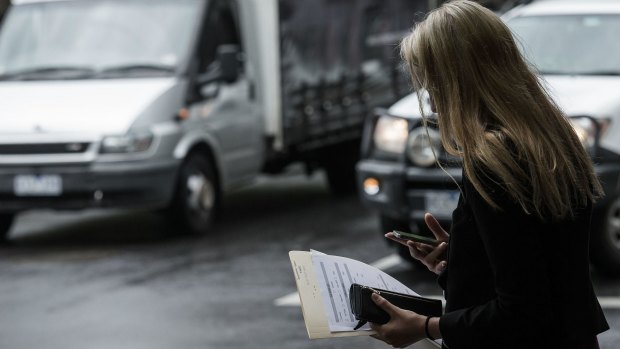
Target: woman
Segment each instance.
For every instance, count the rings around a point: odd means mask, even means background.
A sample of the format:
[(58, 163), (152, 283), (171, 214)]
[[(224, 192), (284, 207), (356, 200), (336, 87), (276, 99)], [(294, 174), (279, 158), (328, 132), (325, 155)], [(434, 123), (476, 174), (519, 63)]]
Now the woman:
[(372, 325), (377, 338), (395, 347), (404, 347), (424, 338), (442, 339), (449, 349), (470, 348), (560, 348), (589, 349), (598, 347), (596, 335), (609, 328), (594, 293), (589, 274), (588, 234), (593, 201), (603, 193), (590, 160), (566, 118), (550, 98), (519, 52), (510, 31), (494, 13), (472, 1), (450, 1), (431, 13), (401, 42), (401, 54), (409, 67), (415, 87), (428, 90), (446, 151), (463, 159), (463, 177), (459, 204), (454, 212), (450, 235), (429, 215), (425, 217), (429, 228), (443, 244), (436, 248), (411, 241), (407, 242), (411, 254), (437, 273), (447, 301), (444, 316), (429, 318), (397, 308), (378, 295), (373, 295), (374, 301), (392, 316), (386, 325)]

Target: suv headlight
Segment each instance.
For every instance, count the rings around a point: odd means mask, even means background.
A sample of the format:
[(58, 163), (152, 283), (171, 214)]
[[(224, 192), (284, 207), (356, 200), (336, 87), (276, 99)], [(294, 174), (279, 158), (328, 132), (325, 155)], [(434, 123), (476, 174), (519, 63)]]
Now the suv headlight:
[(576, 118), (571, 118), (570, 120), (571, 124), (584, 148), (588, 149), (593, 147), (595, 143), (597, 130), (597, 126), (594, 120), (586, 117), (580, 117)]
[(375, 147), (381, 151), (396, 154), (402, 154), (405, 150), (408, 133), (408, 123), (406, 119), (388, 116), (381, 116), (377, 121), (374, 132), (373, 138)]
[(569, 120), (581, 143), (587, 151), (592, 151), (597, 144), (597, 143), (606, 133), (610, 125), (610, 119), (604, 118), (594, 118), (587, 116), (578, 116), (574, 117), (570, 117)]
[(439, 153), (441, 149), (441, 140), (439, 132), (435, 129), (420, 127), (411, 131), (407, 143), (407, 154), (409, 158), (416, 166), (427, 167), (434, 165), (436, 161), (436, 157)]
[(103, 138), (101, 146), (100, 152), (105, 154), (136, 153), (143, 152), (149, 149), (153, 141), (154, 135), (149, 132), (143, 132), (139, 133), (132, 133), (120, 136), (107, 136)]

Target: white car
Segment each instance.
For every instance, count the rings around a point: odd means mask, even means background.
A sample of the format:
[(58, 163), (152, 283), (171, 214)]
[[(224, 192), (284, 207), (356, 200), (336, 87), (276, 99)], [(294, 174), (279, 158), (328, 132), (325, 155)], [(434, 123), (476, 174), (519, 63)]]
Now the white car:
[[(606, 196), (596, 203), (591, 235), (591, 261), (602, 270), (616, 273), (620, 272), (620, 42), (617, 37), (620, 32), (620, 1), (546, 0), (517, 7), (503, 16), (521, 46), (526, 57), (540, 73), (550, 92), (572, 122), (583, 144), (592, 156), (596, 170), (602, 181)], [(441, 161), (446, 160), (437, 132), (430, 132), (431, 141), (425, 132), (420, 132), (422, 126), (417, 96), (412, 94), (368, 120), (362, 160), (357, 167), (358, 180), (363, 200), (380, 212), (384, 231), (400, 227), (404, 229), (424, 229), (423, 214), (428, 211), (436, 213), (443, 221), (449, 221), (459, 195), (455, 186), (442, 170), (436, 167), (431, 147), (435, 147)], [(461, 175), (461, 168), (447, 161), (448, 170), (458, 180)]]

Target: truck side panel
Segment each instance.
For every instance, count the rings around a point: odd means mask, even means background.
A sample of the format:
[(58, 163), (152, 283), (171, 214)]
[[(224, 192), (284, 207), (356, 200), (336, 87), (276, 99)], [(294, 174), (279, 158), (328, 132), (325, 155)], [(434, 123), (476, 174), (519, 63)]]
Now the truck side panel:
[(278, 35), (278, 0), (239, 0), (239, 5), (242, 36), (246, 54), (246, 71), (250, 79), (255, 81), (255, 91), (257, 100), (261, 105), (264, 116), (264, 134), (274, 138), (274, 150), (281, 150), (282, 146), (281, 137), (281, 92), (280, 81)]
[(388, 105), (409, 92), (408, 77), (401, 71), (397, 45), (399, 41), (410, 29), (417, 15), (421, 17), (428, 9), (428, 1), (392, 0), (312, 1), (279, 0), (280, 73), (282, 84), (283, 141), (285, 148), (294, 148), (300, 150), (316, 148), (360, 137), (364, 118), (372, 108)]

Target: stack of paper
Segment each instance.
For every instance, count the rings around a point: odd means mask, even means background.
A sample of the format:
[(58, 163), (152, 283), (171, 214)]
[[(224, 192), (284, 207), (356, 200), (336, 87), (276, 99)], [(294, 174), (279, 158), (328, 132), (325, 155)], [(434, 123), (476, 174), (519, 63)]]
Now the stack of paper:
[[(418, 295), (406, 286), (383, 271), (359, 261), (343, 257), (327, 255), (314, 251), (291, 251), (289, 254), (293, 269), (300, 298), (304, 319), (308, 333), (310, 339), (368, 335), (375, 333), (366, 325), (359, 330), (353, 330), (357, 322), (351, 312), (348, 293), (351, 284), (356, 283), (372, 287), (414, 295)], [(421, 349), (439, 347), (438, 343), (429, 341), (421, 341), (415, 347)]]

